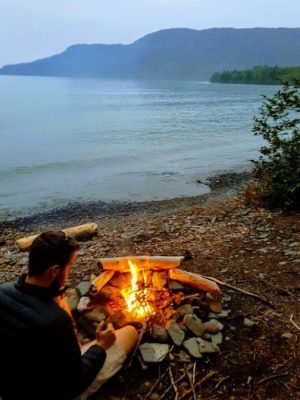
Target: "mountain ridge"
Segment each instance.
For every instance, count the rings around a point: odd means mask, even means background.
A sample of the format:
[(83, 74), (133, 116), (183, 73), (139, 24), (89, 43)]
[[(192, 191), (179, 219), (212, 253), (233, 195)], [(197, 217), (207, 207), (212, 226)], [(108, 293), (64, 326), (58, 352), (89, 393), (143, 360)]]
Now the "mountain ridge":
[(75, 44), (70, 46), (63, 52), (41, 59), (25, 63), (7, 65), (0, 69), (0, 74), (21, 75), (94, 77), (112, 79), (181, 79), (208, 80), (214, 72), (233, 69), (244, 69), (251, 68), (256, 65), (282, 66), (283, 67), (300, 65), (300, 28), (213, 28), (201, 30), (197, 30), (186, 28), (171, 28), (150, 33), (129, 44)]

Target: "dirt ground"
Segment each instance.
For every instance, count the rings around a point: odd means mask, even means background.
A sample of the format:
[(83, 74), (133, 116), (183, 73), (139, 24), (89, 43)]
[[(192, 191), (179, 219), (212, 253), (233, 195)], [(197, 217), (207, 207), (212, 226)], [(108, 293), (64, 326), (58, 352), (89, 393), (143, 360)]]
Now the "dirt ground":
[[(105, 385), (93, 398), (110, 400), (125, 399), (231, 399), (251, 399), (255, 400), (278, 399), (300, 399), (300, 355), (299, 351), (300, 301), (300, 213), (284, 214), (280, 211), (270, 211), (261, 207), (248, 205), (243, 196), (230, 194), (223, 196), (205, 197), (165, 202), (154, 202), (139, 209), (121, 212), (111, 215), (88, 215), (80, 220), (70, 218), (67, 222), (69, 226), (77, 222), (96, 221), (100, 227), (99, 236), (88, 242), (83, 243), (79, 256), (73, 268), (69, 284), (74, 285), (97, 271), (96, 259), (100, 256), (139, 255), (143, 254), (160, 255), (174, 255), (191, 254), (191, 259), (184, 264), (184, 269), (214, 277), (236, 287), (258, 294), (261, 300), (222, 285), (224, 306), (231, 310), (224, 329), (224, 337), (220, 353), (208, 355), (196, 362), (195, 385), (191, 385), (186, 371), (191, 371), (195, 362), (185, 363), (167, 359), (163, 363), (150, 365), (144, 371), (137, 359), (130, 368), (126, 367), (110, 382)], [(2, 228), (0, 239), (0, 282), (15, 279), (16, 275), (26, 269), (26, 256), (15, 251), (14, 238), (37, 231), (37, 225), (9, 225)], [(61, 221), (39, 223), (38, 228), (62, 228)], [(256, 323), (253, 327), (246, 327), (243, 322), (245, 317)], [(170, 370), (174, 377), (176, 388), (171, 383)], [(176, 398), (175, 388), (179, 392)]]

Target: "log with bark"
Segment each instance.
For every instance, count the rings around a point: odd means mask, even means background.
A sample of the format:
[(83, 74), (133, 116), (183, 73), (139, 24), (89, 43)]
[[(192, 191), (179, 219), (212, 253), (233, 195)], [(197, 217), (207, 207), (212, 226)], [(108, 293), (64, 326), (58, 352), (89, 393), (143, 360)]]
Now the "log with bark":
[[(95, 223), (90, 223), (82, 225), (81, 225), (64, 229), (62, 231), (64, 232), (70, 237), (77, 240), (85, 240), (97, 235), (98, 231), (98, 225)], [(17, 247), (22, 251), (28, 251), (33, 241), (39, 234), (38, 234), (22, 238), (17, 240), (16, 243)]]
[(214, 282), (195, 273), (189, 272), (183, 270), (175, 269), (170, 269), (169, 274), (170, 278), (183, 284), (186, 284), (190, 286), (194, 287), (199, 290), (208, 292), (216, 297), (220, 297), (221, 291), (218, 285)]
[(126, 257), (104, 258), (99, 258), (98, 265), (101, 269), (122, 272), (126, 272), (130, 271), (129, 265), (128, 261), (131, 261), (137, 266), (138, 270), (151, 270), (155, 271), (173, 269), (181, 265), (182, 261), (186, 258), (183, 256), (172, 257), (156, 256), (134, 256), (130, 257)]

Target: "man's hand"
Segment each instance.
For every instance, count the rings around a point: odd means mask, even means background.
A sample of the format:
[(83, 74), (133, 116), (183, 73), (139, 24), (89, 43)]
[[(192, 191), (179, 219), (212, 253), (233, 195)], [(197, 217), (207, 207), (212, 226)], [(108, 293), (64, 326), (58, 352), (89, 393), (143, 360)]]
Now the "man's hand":
[(110, 322), (106, 327), (106, 325), (103, 320), (98, 326), (96, 332), (96, 344), (98, 345), (105, 350), (112, 346), (116, 339), (116, 337), (114, 329), (112, 324)]

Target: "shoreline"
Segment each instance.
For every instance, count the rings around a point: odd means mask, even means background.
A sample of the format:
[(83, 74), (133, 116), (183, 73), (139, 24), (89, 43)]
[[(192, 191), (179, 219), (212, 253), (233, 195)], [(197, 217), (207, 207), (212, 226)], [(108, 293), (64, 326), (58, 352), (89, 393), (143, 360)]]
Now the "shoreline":
[(106, 218), (124, 216), (128, 216), (132, 214), (165, 212), (169, 210), (190, 207), (203, 204), (208, 201), (224, 195), (231, 197), (236, 190), (252, 179), (252, 172), (248, 170), (236, 172), (229, 171), (206, 177), (204, 181), (198, 179), (196, 183), (207, 185), (210, 189), (209, 193), (192, 196), (185, 196), (162, 200), (154, 200), (138, 202), (125, 202), (117, 201), (105, 202), (100, 200), (96, 201), (79, 201), (69, 202), (66, 206), (50, 209), (44, 212), (39, 212), (32, 214), (0, 221), (0, 228), (26, 228), (40, 226), (46, 229), (54, 228), (60, 224), (74, 225), (92, 221), (96, 218)]

